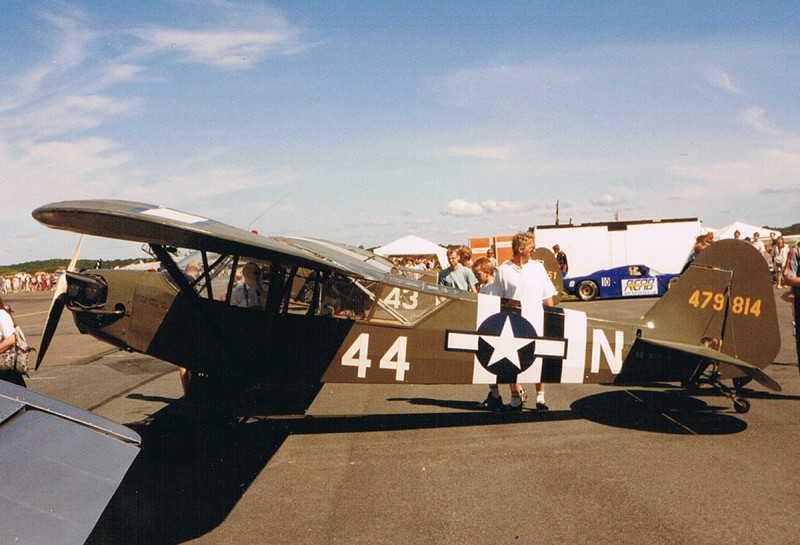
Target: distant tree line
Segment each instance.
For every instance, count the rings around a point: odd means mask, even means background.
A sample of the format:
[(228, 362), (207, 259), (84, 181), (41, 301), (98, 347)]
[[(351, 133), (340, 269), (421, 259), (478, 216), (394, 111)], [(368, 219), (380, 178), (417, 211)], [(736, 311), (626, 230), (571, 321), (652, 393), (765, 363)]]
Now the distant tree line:
[[(70, 259), (52, 259), (48, 260), (41, 260), (9, 265), (0, 265), (0, 276), (7, 276), (19, 273), (23, 273), (34, 274), (38, 272), (46, 272), (51, 273), (60, 268), (66, 268), (69, 264)], [(139, 262), (141, 258), (132, 258), (128, 259), (104, 260), (102, 264), (103, 268), (112, 268), (125, 266)], [(76, 265), (78, 269), (89, 269), (94, 268), (97, 260), (79, 259)]]
[(800, 223), (796, 223), (786, 227), (767, 227), (765, 228), (780, 231), (782, 235), (795, 235), (800, 234)]

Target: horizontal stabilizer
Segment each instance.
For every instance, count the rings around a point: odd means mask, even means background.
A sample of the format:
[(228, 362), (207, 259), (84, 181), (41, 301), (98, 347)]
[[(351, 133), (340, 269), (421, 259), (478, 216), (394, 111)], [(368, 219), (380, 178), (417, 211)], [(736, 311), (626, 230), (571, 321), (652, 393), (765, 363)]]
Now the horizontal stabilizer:
[(709, 360), (713, 360), (723, 365), (728, 365), (733, 366), (742, 371), (747, 375), (768, 389), (779, 393), (782, 389), (780, 385), (757, 367), (746, 362), (724, 353), (701, 345), (696, 345), (685, 343), (640, 338), (636, 341), (644, 343), (654, 345), (702, 357)]

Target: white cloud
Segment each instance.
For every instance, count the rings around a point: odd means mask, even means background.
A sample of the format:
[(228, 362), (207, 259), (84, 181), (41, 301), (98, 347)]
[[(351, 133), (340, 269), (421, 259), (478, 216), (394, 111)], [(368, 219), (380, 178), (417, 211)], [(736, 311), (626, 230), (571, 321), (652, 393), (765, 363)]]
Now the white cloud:
[(672, 169), (674, 174), (697, 181), (685, 187), (680, 192), (688, 198), (694, 199), (703, 198), (712, 198), (716, 200), (737, 198), (742, 199), (752, 198), (755, 194), (766, 194), (770, 192), (789, 190), (800, 186), (800, 150), (789, 146), (783, 147), (760, 148), (736, 161), (722, 161), (703, 164), (685, 165)]
[(786, 170), (791, 172), (800, 173), (800, 150), (796, 149), (765, 148), (758, 151), (765, 163), (776, 165), (782, 165)]
[(41, 17), (55, 29), (51, 35), (57, 37), (57, 46), (54, 50), (53, 56), (49, 59), (48, 66), (55, 72), (66, 72), (84, 62), (90, 55), (90, 44), (98, 37), (99, 32), (92, 29), (83, 21), (87, 18), (80, 9), (73, 6), (63, 5), (63, 9), (70, 9), (69, 15), (57, 14), (53, 12), (42, 12)]
[(72, 10), (68, 16), (45, 11), (38, 14), (48, 27), (44, 37), (52, 43), (49, 55), (38, 63), (20, 74), (6, 74), (0, 84), (0, 93), (3, 97), (0, 107), (0, 112), (26, 105), (36, 99), (40, 93), (50, 94), (63, 88), (63, 82), (57, 81), (85, 63), (91, 55), (91, 43), (98, 37), (98, 33), (87, 26), (83, 20), (85, 18), (81, 10), (65, 4), (61, 8)]
[(478, 203), (465, 201), (460, 199), (456, 199), (447, 203), (444, 207), (441, 212), (443, 215), (447, 215), (463, 217), (468, 216), (478, 216), (483, 215), (486, 213), (482, 206)]
[(166, 176), (155, 183), (149, 184), (129, 184), (119, 190), (119, 198), (134, 200), (141, 199), (144, 194), (155, 204), (172, 203), (182, 199), (188, 199), (192, 200), (218, 196), (232, 192), (252, 187), (255, 183), (251, 174), (244, 172), (219, 168), (193, 175), (178, 175)]
[(557, 63), (527, 64), (512, 65), (482, 66), (452, 71), (431, 82), (431, 87), (442, 99), (451, 104), (462, 107), (490, 102), (498, 106), (510, 98), (530, 95), (533, 90), (578, 81), (582, 76), (581, 69), (565, 68)]
[(624, 202), (621, 198), (608, 194), (604, 194), (590, 200), (591, 204), (595, 206), (602, 207), (617, 206), (623, 204)]
[[(283, 186), (292, 181), (291, 173), (279, 168), (268, 172), (234, 166), (208, 166), (204, 163), (201, 167), (196, 166), (191, 170), (181, 169), (179, 174), (165, 174), (152, 182), (144, 183), (129, 183), (118, 189), (115, 198), (140, 200), (144, 194), (154, 204), (176, 206), (186, 206), (187, 202), (215, 201), (224, 196), (248, 190), (269, 190), (264, 202), (272, 202), (275, 198), (274, 187)], [(257, 208), (263, 205), (258, 197), (248, 200), (248, 205)]]
[(55, 140), (36, 144), (31, 147), (23, 162), (27, 164), (26, 168), (34, 168), (37, 164), (51, 168), (57, 165), (58, 176), (69, 179), (76, 177), (81, 177), (94, 172), (110, 170), (126, 163), (132, 159), (130, 152), (121, 151), (115, 143), (107, 139), (96, 137), (91, 137), (77, 140), (61, 141)]
[(118, 171), (131, 162), (134, 155), (111, 140), (98, 137), (88, 137), (74, 140), (49, 140), (41, 142), (24, 141), (10, 142), (0, 138), (0, 162), (3, 166), (0, 181), (6, 205), (4, 215), (6, 221), (17, 222), (16, 233), (24, 233), (31, 229), (30, 211), (46, 202), (68, 199), (96, 198), (100, 196), (112, 196), (122, 181)]
[(479, 216), (490, 214), (505, 214), (521, 212), (530, 210), (530, 205), (524, 203), (512, 201), (504, 201), (486, 200), (479, 203), (466, 201), (461, 199), (457, 199), (447, 203), (442, 209), (441, 214), (446, 215), (462, 217)]
[(530, 206), (524, 203), (511, 201), (502, 201), (486, 200), (481, 203), (481, 205), (486, 212), (492, 214), (500, 214), (522, 212), (530, 209)]
[(508, 161), (512, 159), (512, 154), (509, 149), (499, 146), (482, 146), (462, 147), (454, 146), (446, 149), (445, 151), (448, 156), (459, 157), (465, 157), (481, 159), (504, 161)]
[[(233, 32), (190, 31), (165, 28), (152, 28), (135, 31), (136, 36), (154, 46), (150, 51), (171, 50), (181, 53), (183, 62), (208, 64), (230, 69), (242, 69), (249, 68), (267, 54), (287, 54), (296, 51), (293, 33), (237, 31)], [(284, 47), (291, 42), (291, 48)]]
[(138, 76), (146, 71), (146, 67), (139, 65), (126, 63), (113, 64), (109, 65), (105, 70), (105, 72), (98, 81), (99, 87), (104, 88), (122, 82), (134, 81)]
[(766, 188), (759, 191), (760, 194), (765, 195), (792, 196), (800, 194), (800, 187), (785, 187), (781, 188)]
[(14, 129), (16, 138), (24, 137), (35, 138), (51, 137), (74, 131), (86, 131), (100, 126), (113, 119), (132, 114), (140, 102), (138, 98), (118, 99), (109, 96), (95, 95), (69, 95), (60, 96), (46, 102), (31, 105), (18, 112), (0, 119), (0, 127)]
[(116, 184), (111, 173), (132, 160), (132, 154), (116, 145), (112, 140), (96, 137), (73, 140), (52, 140), (41, 142), (18, 142), (13, 145), (0, 139), (0, 162), (3, 166), (3, 180), (9, 183), (4, 187), (4, 196), (12, 205), (7, 211), (27, 206), (31, 196), (35, 199), (51, 198), (78, 198), (82, 195), (89, 196), (87, 190), (105, 193), (113, 190)]
[(144, 42), (133, 54), (146, 57), (167, 52), (178, 54), (181, 62), (211, 65), (227, 69), (247, 69), (269, 56), (281, 56), (294, 55), (306, 50), (310, 46), (300, 39), (302, 29), (289, 23), (280, 13), (267, 7), (223, 2), (217, 4), (230, 20), (222, 23), (215, 29), (192, 30), (159, 26), (132, 29), (130, 33)]
[(31, 96), (35, 93), (49, 73), (49, 68), (45, 66), (38, 66), (21, 75), (8, 77), (7, 81), (11, 90), (7, 91), (0, 100), (0, 113), (14, 109), (26, 101), (30, 100)]
[(771, 135), (780, 135), (781, 131), (770, 121), (766, 120), (764, 116), (765, 112), (763, 108), (759, 106), (754, 106), (743, 111), (740, 115), (740, 121), (745, 125), (760, 133)]
[(710, 66), (705, 68), (705, 74), (706, 80), (710, 85), (729, 92), (737, 94), (741, 94), (742, 91), (735, 85), (733, 83), (729, 75), (719, 67)]

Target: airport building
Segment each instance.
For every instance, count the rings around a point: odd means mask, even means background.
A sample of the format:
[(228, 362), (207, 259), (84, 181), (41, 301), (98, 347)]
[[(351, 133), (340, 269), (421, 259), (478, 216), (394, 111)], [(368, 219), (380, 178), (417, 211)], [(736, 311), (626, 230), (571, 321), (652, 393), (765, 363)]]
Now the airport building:
[[(541, 225), (528, 229), (535, 233), (537, 247), (552, 248), (556, 243), (568, 255), (570, 276), (581, 276), (598, 270), (633, 264), (644, 264), (662, 273), (679, 273), (691, 252), (697, 236), (704, 232), (700, 220), (696, 218), (678, 219), (603, 222), (574, 225)], [(513, 234), (468, 239), (475, 258), (485, 255), (488, 248), (493, 247), (499, 263), (512, 256), (511, 245)]]

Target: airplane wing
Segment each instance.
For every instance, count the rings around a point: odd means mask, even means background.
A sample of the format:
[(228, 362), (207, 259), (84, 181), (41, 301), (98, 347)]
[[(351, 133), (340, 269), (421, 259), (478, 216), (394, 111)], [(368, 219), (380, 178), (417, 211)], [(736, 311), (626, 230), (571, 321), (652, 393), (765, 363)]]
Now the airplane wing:
[(38, 208), (31, 213), (35, 219), (48, 227), (108, 238), (203, 250), (224, 254), (233, 254), (255, 259), (273, 259), (279, 256), (297, 264), (332, 270), (373, 280), (380, 280), (391, 271), (392, 263), (384, 258), (360, 249), (341, 244), (308, 238), (266, 237), (200, 216), (150, 204), (116, 200), (87, 200), (52, 203)]
[[(653, 374), (659, 372), (661, 361), (667, 359), (674, 363), (670, 366), (674, 375), (676, 371), (684, 375), (690, 373), (702, 359), (715, 361), (722, 365), (735, 367), (770, 390), (777, 392), (782, 390), (781, 386), (759, 368), (735, 357), (713, 349), (700, 345), (670, 341), (638, 338), (632, 348), (621, 373), (617, 377), (617, 382), (637, 382), (639, 376), (646, 376), (649, 380), (653, 380)], [(675, 375), (668, 377), (663, 375), (662, 380), (678, 380), (689, 377)]]
[(26, 544), (79, 544), (85, 542), (139, 451), (140, 437), (128, 428), (30, 390), (0, 380), (0, 503), (0, 524), (4, 542)]

